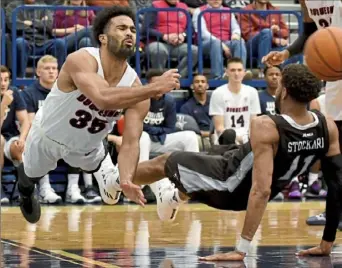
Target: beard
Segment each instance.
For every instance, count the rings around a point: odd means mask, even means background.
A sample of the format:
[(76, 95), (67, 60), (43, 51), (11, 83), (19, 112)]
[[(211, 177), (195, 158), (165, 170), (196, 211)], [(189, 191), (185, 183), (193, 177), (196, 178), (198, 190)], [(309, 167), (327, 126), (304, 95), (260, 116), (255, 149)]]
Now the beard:
[(117, 58), (124, 59), (126, 60), (127, 59), (134, 55), (135, 51), (135, 43), (131, 46), (133, 47), (126, 47), (123, 42), (120, 44), (118, 40), (111, 36), (108, 36), (108, 43), (107, 48), (109, 52)]

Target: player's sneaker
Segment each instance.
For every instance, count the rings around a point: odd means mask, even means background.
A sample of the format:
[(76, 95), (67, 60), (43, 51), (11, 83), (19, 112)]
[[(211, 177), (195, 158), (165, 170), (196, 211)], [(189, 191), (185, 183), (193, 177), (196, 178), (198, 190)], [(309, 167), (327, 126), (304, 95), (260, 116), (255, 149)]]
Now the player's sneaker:
[(71, 187), (67, 190), (66, 197), (66, 201), (67, 203), (76, 204), (83, 204), (87, 201), (85, 199), (81, 194), (81, 193), (80, 189), (77, 184), (73, 184), (75, 185), (71, 185)]
[(310, 225), (325, 225), (326, 221), (326, 215), (324, 211), (323, 213), (313, 216), (309, 217), (306, 221), (307, 224)]
[(23, 215), (27, 221), (33, 224), (39, 221), (41, 214), (41, 210), (40, 203), (37, 198), (34, 189), (30, 195), (24, 195), (24, 194), (20, 192), (20, 188), (18, 187), (20, 195), (19, 198), (19, 204), (21, 211)]
[(84, 197), (86, 198), (86, 202), (89, 203), (93, 204), (96, 203), (100, 203), (102, 200), (98, 193), (95, 190), (93, 186), (87, 186), (84, 193)]
[(176, 196), (178, 193), (178, 189), (175, 188), (173, 184), (166, 184), (162, 183), (158, 185), (158, 192), (156, 197), (157, 201), (157, 212), (160, 219), (160, 220), (165, 221), (173, 221), (175, 218), (179, 208), (179, 203)]
[(307, 192), (305, 194), (306, 197), (312, 198), (316, 197), (317, 198), (325, 198), (327, 195), (327, 191), (323, 189), (322, 190), (321, 184), (317, 179), (312, 185), (308, 187)]
[(290, 186), (288, 197), (290, 199), (300, 199), (302, 198), (302, 194), (300, 190), (300, 186), (299, 182), (295, 181), (293, 181)]
[(119, 201), (122, 190), (121, 191), (120, 184), (119, 173), (118, 169), (113, 164), (108, 153), (106, 157), (102, 162), (99, 170), (93, 174), (97, 181), (102, 199), (105, 203), (111, 205), (115, 204)]
[(46, 204), (58, 204), (62, 203), (62, 198), (54, 192), (56, 191), (50, 187), (45, 187), (47, 188), (40, 189), (40, 194), (39, 199), (41, 203)]

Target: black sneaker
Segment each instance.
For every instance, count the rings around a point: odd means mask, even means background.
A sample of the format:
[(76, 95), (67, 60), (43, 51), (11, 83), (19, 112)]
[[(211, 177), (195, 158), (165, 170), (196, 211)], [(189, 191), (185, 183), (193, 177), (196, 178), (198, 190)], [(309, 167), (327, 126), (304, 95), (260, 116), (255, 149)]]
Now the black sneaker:
[(41, 214), (41, 210), (40, 203), (34, 191), (33, 190), (30, 196), (26, 196), (21, 193), (20, 192), (19, 202), (20, 208), (23, 215), (25, 219), (29, 222), (33, 224), (39, 221)]
[(99, 195), (95, 190), (93, 186), (89, 186), (85, 188), (85, 190), (84, 197), (86, 198), (86, 202), (88, 203), (92, 203), (92, 204), (96, 203), (100, 203), (102, 202), (102, 198)]

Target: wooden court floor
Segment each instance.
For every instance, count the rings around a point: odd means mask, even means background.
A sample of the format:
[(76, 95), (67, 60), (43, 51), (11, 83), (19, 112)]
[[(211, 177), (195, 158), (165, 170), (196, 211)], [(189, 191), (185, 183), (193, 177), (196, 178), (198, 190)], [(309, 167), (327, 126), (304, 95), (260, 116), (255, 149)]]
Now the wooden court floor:
[(44, 206), (40, 221), (34, 225), (26, 223), (17, 207), (1, 207), (1, 267), (143, 267), (175, 267), (179, 268), (212, 267), (262, 267), (269, 268), (290, 267), (308, 267), (319, 268), (342, 267), (342, 232), (338, 233), (335, 247), (331, 257), (317, 257), (297, 258), (294, 253), (303, 248), (316, 245), (322, 236), (323, 227), (306, 226), (305, 220), (308, 216), (321, 212), (325, 206), (325, 202), (269, 203), (261, 225), (257, 232), (249, 255), (244, 262), (206, 263), (198, 261), (198, 257), (221, 251), (232, 250), (242, 229), (245, 214), (215, 210), (201, 204), (189, 204), (182, 207), (173, 223), (161, 223), (157, 217), (155, 204), (143, 208), (133, 205), (101, 206)]

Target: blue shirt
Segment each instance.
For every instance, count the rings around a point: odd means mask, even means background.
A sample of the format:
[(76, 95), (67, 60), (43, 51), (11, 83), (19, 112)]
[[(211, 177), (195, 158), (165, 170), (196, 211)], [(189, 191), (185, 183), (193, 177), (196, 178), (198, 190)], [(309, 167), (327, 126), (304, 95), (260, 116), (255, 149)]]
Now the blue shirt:
[(157, 142), (164, 144), (166, 137), (166, 135), (172, 133), (176, 132), (176, 119), (177, 121), (176, 112), (176, 103), (171, 95), (166, 94), (158, 100), (154, 99), (151, 99), (150, 109), (147, 115), (144, 120), (144, 126), (143, 130), (149, 134), (152, 141)]
[(21, 111), (26, 109), (26, 105), (21, 95), (19, 90), (15, 88), (8, 89), (13, 91), (13, 100), (11, 104), (9, 106), (5, 114), (5, 118), (1, 129), (1, 133), (7, 140), (13, 137), (18, 136), (20, 135), (19, 128), (19, 124), (17, 124), (17, 120), (16, 113), (17, 111)]
[(45, 88), (40, 85), (39, 81), (35, 81), (35, 82), (23, 91), (22, 94), (27, 106), (27, 112), (30, 113), (36, 113), (38, 110), (43, 104), (43, 103), (47, 96), (50, 91), (50, 90)]
[(200, 102), (199, 103), (195, 97), (190, 98), (181, 108), (180, 111), (181, 113), (189, 115), (193, 117), (197, 123), (201, 131), (208, 131), (210, 130), (211, 122), (211, 118), (209, 115), (209, 110), (210, 98), (208, 95), (205, 103), (203, 106)]
[(261, 111), (262, 114), (269, 114), (273, 115), (276, 113), (275, 110), (275, 98), (271, 95), (265, 90), (263, 90), (259, 92), (259, 96)]

